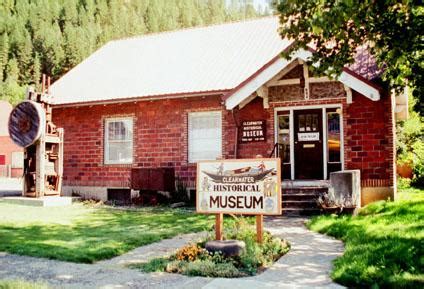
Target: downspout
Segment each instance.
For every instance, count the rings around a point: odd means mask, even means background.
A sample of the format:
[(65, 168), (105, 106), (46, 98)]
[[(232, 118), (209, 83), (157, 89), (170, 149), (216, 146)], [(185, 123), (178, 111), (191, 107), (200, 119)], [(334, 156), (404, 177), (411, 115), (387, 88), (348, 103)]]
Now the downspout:
[(235, 126), (236, 130), (235, 128), (234, 150), (234, 158), (237, 159), (238, 157), (238, 139), (239, 125), (236, 119), (235, 113), (234, 112), (235, 108), (233, 109), (232, 110), (232, 115)]

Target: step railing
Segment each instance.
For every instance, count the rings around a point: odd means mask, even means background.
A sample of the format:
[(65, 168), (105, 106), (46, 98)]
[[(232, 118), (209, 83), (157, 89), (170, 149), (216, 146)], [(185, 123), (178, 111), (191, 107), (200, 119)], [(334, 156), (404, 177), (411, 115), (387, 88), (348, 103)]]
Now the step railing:
[(269, 156), (270, 158), (272, 157), (276, 157), (276, 158), (280, 157), (280, 149), (284, 148), (283, 147), (283, 144), (277, 142), (277, 143), (274, 144), (272, 151)]

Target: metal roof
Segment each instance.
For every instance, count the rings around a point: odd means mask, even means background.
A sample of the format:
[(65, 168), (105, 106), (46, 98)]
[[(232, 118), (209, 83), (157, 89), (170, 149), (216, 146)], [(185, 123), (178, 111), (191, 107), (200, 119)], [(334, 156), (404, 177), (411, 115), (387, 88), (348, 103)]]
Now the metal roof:
[[(277, 56), (293, 42), (279, 37), (279, 17), (273, 16), (244, 21), (152, 34), (109, 42), (63, 76), (51, 86), (50, 92), (53, 97), (53, 103), (61, 105), (86, 104), (98, 102), (116, 102), (132, 100), (134, 98), (151, 98), (176, 97), (203, 94), (233, 92), (250, 81), (256, 81), (254, 76), (273, 62), (279, 61)], [(346, 72), (353, 75), (354, 89), (361, 88), (367, 96), (375, 100), (379, 100), (378, 88), (370, 81), (382, 74), (367, 49), (358, 49), (355, 64), (345, 68)]]
[(278, 17), (266, 17), (257, 19), (211, 26), (194, 28), (148, 35), (109, 42), (67, 73), (52, 85), (50, 89), (55, 104), (66, 104), (105, 101), (144, 97), (214, 91), (233, 89), (284, 50), (291, 42), (287, 40), (282, 40), (277, 31), (279, 24)]

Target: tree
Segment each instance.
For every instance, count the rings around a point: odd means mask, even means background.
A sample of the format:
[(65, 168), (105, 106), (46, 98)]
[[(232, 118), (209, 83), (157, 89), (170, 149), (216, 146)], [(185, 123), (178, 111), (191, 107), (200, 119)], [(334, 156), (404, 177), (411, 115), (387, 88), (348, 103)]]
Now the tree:
[(383, 0), (379, 1), (371, 0), (356, 1), (348, 0), (320, 0), (280, 0), (275, 4), (280, 14), (281, 30), (281, 36), (297, 40), (294, 44), (283, 56), (288, 57), (292, 52), (311, 44), (316, 46), (311, 61), (320, 64), (316, 69), (318, 73), (340, 74), (345, 65), (353, 63), (355, 54), (359, 47), (367, 47), (379, 66), (384, 69), (382, 79), (390, 89), (403, 90), (407, 84), (413, 89), (414, 96), (417, 100), (415, 108), (424, 116), (424, 8), (421, 1), (405, 0)]
[(54, 82), (56, 80), (90, 54), (108, 41), (119, 38), (181, 28), (241, 19), (247, 15), (260, 15), (251, 9), (252, 0), (232, 0), (234, 6), (238, 7), (240, 11), (231, 11), (226, 5), (225, 0), (74, 0), (0, 0), (0, 98), (15, 102), (24, 96), (25, 87), (29, 84), (39, 85), (41, 72), (50, 76)]

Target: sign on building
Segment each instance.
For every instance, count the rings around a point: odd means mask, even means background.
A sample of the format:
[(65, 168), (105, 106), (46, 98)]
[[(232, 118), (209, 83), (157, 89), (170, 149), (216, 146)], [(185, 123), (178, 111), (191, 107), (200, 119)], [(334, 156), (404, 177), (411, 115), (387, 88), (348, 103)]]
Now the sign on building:
[(196, 198), (196, 209), (198, 213), (204, 213), (217, 214), (221, 213), (230, 214), (281, 215), (281, 182), (280, 159), (276, 158), (264, 158), (259, 159), (220, 160), (216, 161), (202, 161), (197, 163)]
[(265, 141), (266, 139), (266, 121), (264, 120), (254, 120), (250, 121), (244, 121), (242, 122), (241, 135), (241, 142), (248, 142)]

